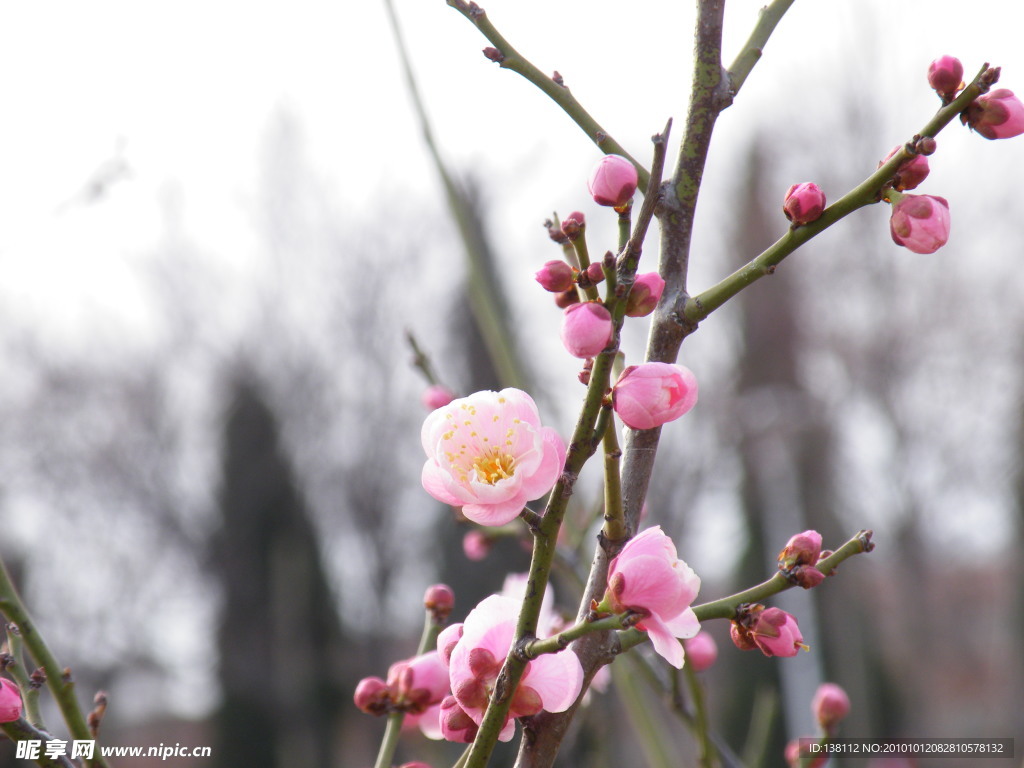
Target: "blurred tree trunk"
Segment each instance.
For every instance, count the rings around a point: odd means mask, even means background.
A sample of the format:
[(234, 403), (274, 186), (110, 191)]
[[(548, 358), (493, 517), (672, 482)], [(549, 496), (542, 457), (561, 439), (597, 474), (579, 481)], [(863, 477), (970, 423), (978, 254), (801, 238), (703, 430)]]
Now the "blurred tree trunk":
[(225, 426), (223, 448), (223, 474), (220, 502), (222, 527), (213, 543), (211, 565), (222, 593), (223, 605), (218, 635), (220, 657), (219, 676), (224, 698), (216, 719), (216, 756), (220, 767), (269, 768), (276, 766), (331, 766), (335, 721), (342, 699), (333, 671), (341, 651), (341, 634), (332, 597), (323, 573), (317, 537), (308, 517), (306, 506), (280, 445), (276, 421), (253, 381), (242, 374), (231, 384), (231, 406)]

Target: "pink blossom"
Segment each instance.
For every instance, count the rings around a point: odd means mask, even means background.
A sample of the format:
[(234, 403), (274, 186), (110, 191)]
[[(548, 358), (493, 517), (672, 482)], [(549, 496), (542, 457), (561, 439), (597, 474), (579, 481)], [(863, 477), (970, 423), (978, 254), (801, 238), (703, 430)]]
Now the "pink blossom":
[(562, 233), (571, 241), (576, 240), (585, 229), (585, 215), (581, 212), (576, 211), (569, 214), (562, 222)]
[(458, 642), (461, 638), (463, 633), (463, 623), (456, 623), (448, 626), (439, 633), (437, 639), (437, 651), (442, 662), (447, 666), (450, 664), (450, 658), (453, 651)]
[[(914, 154), (911, 158), (900, 165), (897, 172), (900, 179), (896, 189), (903, 190), (911, 190), (920, 185), (930, 173), (928, 158), (923, 154)], [(883, 165), (904, 147), (898, 144), (879, 164), (879, 168)]]
[(931, 62), (928, 69), (928, 84), (944, 99), (951, 100), (963, 84), (962, 80), (964, 72), (963, 66), (959, 59), (949, 55), (945, 55)]
[(463, 551), (465, 556), (472, 561), (483, 561), (488, 555), (493, 545), (493, 539), (485, 532), (478, 529), (473, 529), (465, 533), (463, 537)]
[(575, 269), (564, 261), (556, 260), (549, 260), (535, 274), (535, 279), (545, 290), (555, 293), (565, 292), (574, 286)]
[(1009, 89), (996, 89), (980, 96), (970, 104), (962, 118), (974, 130), (988, 139), (1000, 139), (1013, 137), (1024, 133), (1024, 105)]
[(365, 713), (380, 716), (386, 714), (390, 708), (390, 694), (388, 684), (379, 677), (371, 676), (361, 679), (356, 687), (353, 698), (356, 707)]
[[(501, 668), (511, 648), (521, 601), (500, 595), (492, 595), (484, 600), (467, 616), (461, 637), (451, 654), (449, 666), (451, 689), (458, 704), (474, 723), (480, 724)], [(545, 654), (528, 662), (520, 683), (513, 696), (508, 719), (502, 734), (511, 738), (512, 719), (536, 714), (543, 710), (554, 712), (564, 711), (573, 704), (582, 689), (583, 671), (578, 658), (570, 649), (553, 654)], [(442, 710), (442, 730), (445, 714)]]
[(613, 408), (625, 424), (634, 429), (651, 429), (676, 419), (688, 412), (696, 404), (698, 393), (697, 379), (690, 370), (682, 366), (658, 362), (653, 362), (626, 367), (612, 389)]
[(849, 714), (851, 706), (849, 697), (842, 687), (834, 683), (827, 682), (819, 686), (812, 700), (811, 707), (813, 715), (819, 724), (824, 730), (829, 731)]
[(665, 282), (657, 272), (651, 272), (638, 275), (628, 295), (625, 314), (632, 317), (642, 317), (651, 314), (659, 302), (665, 287)]
[(684, 649), (676, 638), (693, 638), (701, 628), (691, 606), (700, 586), (700, 579), (684, 561), (679, 560), (672, 540), (661, 531), (659, 525), (644, 531), (628, 542), (610, 564), (607, 589), (599, 609), (616, 614), (629, 610), (645, 615), (636, 627), (647, 632), (656, 651), (676, 668), (682, 668), (684, 661)]
[(588, 180), (588, 189), (594, 200), (600, 205), (618, 207), (625, 205), (633, 196), (637, 188), (638, 174), (633, 164), (625, 158), (617, 155), (605, 155), (594, 167)]
[(427, 416), (421, 431), (421, 441), (428, 458), (424, 466), (421, 479), (424, 489), (440, 502), (462, 507), (463, 515), (477, 523), (491, 526), (507, 524), (516, 517), (528, 501), (540, 497), (550, 490), (562, 472), (565, 456), (565, 444), (554, 429), (541, 426), (536, 405), (529, 395), (517, 389), (505, 389), (499, 392), (483, 391), (457, 400)]
[(796, 619), (791, 615), (775, 607), (766, 609), (759, 614), (751, 630), (751, 638), (756, 646), (768, 657), (777, 656), (788, 657), (795, 656), (800, 649), (806, 649)]
[(611, 315), (601, 303), (593, 301), (569, 305), (564, 311), (560, 334), (563, 344), (568, 352), (578, 358), (589, 358), (597, 356), (611, 341), (615, 330)]
[(817, 184), (810, 182), (792, 185), (787, 192), (784, 200), (783, 211), (787, 218), (795, 225), (804, 225), (812, 222), (821, 217), (826, 205), (826, 199), (824, 193)]
[(435, 384), (426, 388), (421, 397), (422, 404), (427, 410), (432, 411), (449, 404), (455, 397), (451, 391), (442, 385)]
[(895, 202), (892, 207), (890, 226), (892, 238), (897, 244), (903, 246), (916, 253), (925, 254), (933, 253), (948, 241), (950, 230), (950, 216), (947, 200), (938, 196), (908, 194), (897, 197), (898, 193), (892, 193)]
[(689, 661), (692, 669), (696, 672), (704, 671), (712, 666), (716, 660), (718, 655), (717, 644), (712, 636), (708, 632), (702, 631), (692, 638), (685, 640), (683, 644), (686, 657)]
[(397, 710), (407, 714), (402, 725), (407, 728), (419, 727), (426, 736), (436, 739), (441, 738), (439, 719), (440, 703), (449, 693), (449, 679), (447, 667), (436, 650), (391, 665), (388, 674), (388, 685), (393, 706)]
[(21, 717), (22, 711), (22, 700), (18, 686), (13, 682), (6, 678), (0, 678), (0, 722), (12, 722), (17, 720)]

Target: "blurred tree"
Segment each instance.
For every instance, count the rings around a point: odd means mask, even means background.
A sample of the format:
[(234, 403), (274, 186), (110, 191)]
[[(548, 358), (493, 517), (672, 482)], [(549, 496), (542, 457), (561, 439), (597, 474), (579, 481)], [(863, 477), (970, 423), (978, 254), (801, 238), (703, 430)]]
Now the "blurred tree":
[(222, 702), (218, 713), (216, 755), (220, 766), (254, 767), (332, 765), (334, 728), (344, 694), (336, 673), (342, 652), (342, 632), (335, 613), (334, 600), (323, 573), (318, 538), (279, 442), (277, 423), (251, 374), (239, 370), (230, 385), (231, 405), (224, 428), (223, 477), (220, 498), (222, 525), (211, 546), (211, 566), (223, 592), (222, 616), (218, 630), (219, 668)]

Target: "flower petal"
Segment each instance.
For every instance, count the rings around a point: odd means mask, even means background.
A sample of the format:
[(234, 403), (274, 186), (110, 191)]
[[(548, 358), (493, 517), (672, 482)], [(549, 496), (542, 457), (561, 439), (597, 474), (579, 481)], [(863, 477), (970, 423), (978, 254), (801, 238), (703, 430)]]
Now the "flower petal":
[(569, 708), (579, 695), (582, 688), (583, 672), (579, 659), (573, 651), (566, 650), (553, 654), (546, 654), (530, 661), (521, 683), (527, 684), (540, 695), (545, 710), (551, 712), (562, 712)]

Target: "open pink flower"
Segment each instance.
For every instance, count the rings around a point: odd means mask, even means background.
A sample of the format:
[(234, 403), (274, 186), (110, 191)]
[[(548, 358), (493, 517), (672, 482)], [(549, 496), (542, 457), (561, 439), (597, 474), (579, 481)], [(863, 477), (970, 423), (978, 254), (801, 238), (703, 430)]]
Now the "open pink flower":
[(650, 362), (627, 367), (622, 373), (612, 389), (613, 408), (625, 424), (634, 429), (649, 429), (660, 426), (685, 414), (696, 404), (698, 393), (697, 379), (690, 370), (682, 366), (659, 362)]
[(682, 668), (685, 656), (683, 648), (678, 639), (694, 637), (701, 627), (691, 607), (700, 586), (700, 579), (686, 563), (678, 559), (676, 549), (671, 539), (656, 526), (646, 530), (628, 542), (612, 561), (609, 570), (608, 587), (599, 609), (619, 614), (629, 609), (646, 615), (635, 627), (648, 632), (655, 650), (676, 668)]
[(529, 395), (517, 389), (505, 389), (499, 392), (483, 391), (454, 401), (430, 414), (424, 422), (421, 432), (422, 445), (428, 457), (421, 478), (424, 489), (439, 501), (461, 507), (465, 517), (482, 525), (503, 525), (514, 519), (528, 501), (538, 498), (550, 490), (561, 473), (565, 457), (565, 444), (554, 429), (541, 426), (536, 405)]
[(894, 202), (891, 213), (890, 226), (893, 241), (913, 252), (921, 254), (932, 254), (947, 242), (950, 232), (950, 215), (947, 201), (939, 196), (907, 194), (896, 198), (897, 193), (893, 193)]
[[(481, 602), (467, 617), (463, 625), (462, 635), (451, 654), (449, 667), (451, 690), (461, 710), (478, 726), (481, 722), (498, 675), (511, 647), (521, 602), (501, 595), (492, 595)], [(554, 654), (546, 654), (528, 662), (519, 686), (513, 695), (510, 712), (501, 737), (505, 741), (512, 737), (512, 719), (536, 714), (543, 710), (554, 712), (564, 711), (573, 704), (582, 689), (583, 671), (579, 660), (570, 649)], [(453, 707), (448, 707), (449, 716), (464, 726)], [(442, 711), (442, 728), (445, 715)]]

